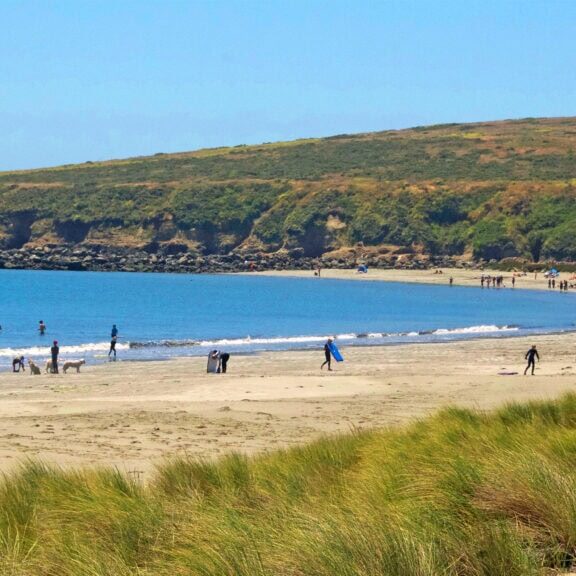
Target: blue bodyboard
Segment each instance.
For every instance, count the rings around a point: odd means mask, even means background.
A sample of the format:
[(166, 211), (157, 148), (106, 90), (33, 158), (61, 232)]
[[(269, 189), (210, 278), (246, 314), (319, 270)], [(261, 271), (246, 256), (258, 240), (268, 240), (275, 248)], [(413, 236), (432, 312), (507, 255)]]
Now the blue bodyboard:
[(345, 360), (344, 359), (335, 343), (333, 343), (333, 342), (329, 344), (329, 348), (331, 353), (333, 357), (337, 362), (341, 362)]

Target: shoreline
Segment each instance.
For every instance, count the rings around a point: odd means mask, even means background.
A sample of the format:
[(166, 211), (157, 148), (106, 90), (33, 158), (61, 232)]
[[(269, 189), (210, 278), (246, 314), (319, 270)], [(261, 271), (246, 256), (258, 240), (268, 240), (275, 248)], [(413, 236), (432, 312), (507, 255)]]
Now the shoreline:
[[(426, 284), (450, 287), (450, 277), (453, 277), (453, 287), (474, 287), (481, 288), (480, 276), (503, 276), (505, 285), (499, 288), (485, 287), (486, 290), (499, 290), (503, 289), (518, 290), (540, 290), (561, 292), (558, 287), (558, 280), (569, 280), (574, 277), (573, 281), (576, 285), (576, 274), (569, 272), (562, 272), (556, 278), (556, 285), (554, 289), (548, 287), (548, 281), (542, 273), (529, 273), (525, 276), (516, 276), (515, 286), (510, 285), (513, 273), (489, 269), (449, 268), (444, 267), (424, 270), (384, 269), (379, 268), (369, 269), (368, 273), (359, 273), (354, 269), (338, 269), (330, 268), (322, 269), (320, 277), (314, 276), (314, 270), (275, 270), (234, 273), (244, 275), (295, 278), (311, 278), (319, 280), (325, 279), (382, 282), (395, 282), (411, 284)], [(575, 292), (574, 287), (567, 292)], [(441, 274), (434, 272), (441, 269)]]
[[(570, 329), (551, 329), (547, 331), (534, 331), (529, 334), (522, 332), (520, 327), (500, 327), (496, 330), (481, 332), (454, 332), (451, 337), (441, 338), (451, 333), (436, 335), (436, 339), (423, 340), (370, 342), (371, 338), (363, 334), (358, 334), (351, 338), (339, 339), (337, 335), (329, 334), (322, 336), (302, 336), (308, 338), (317, 338), (316, 346), (296, 346), (285, 348), (279, 348), (256, 350), (233, 350), (232, 354), (236, 357), (247, 357), (268, 354), (280, 354), (294, 352), (316, 352), (321, 349), (325, 340), (330, 337), (335, 339), (340, 348), (363, 349), (412, 346), (446, 345), (483, 340), (490, 340), (497, 341), (509, 339), (528, 338), (537, 338), (545, 336), (558, 336), (576, 334), (576, 326)], [(92, 367), (99, 367), (106, 366), (116, 363), (155, 363), (194, 359), (205, 361), (209, 351), (213, 346), (218, 347), (220, 342), (214, 341), (213, 345), (208, 347), (196, 344), (189, 347), (194, 348), (203, 348), (202, 354), (198, 354), (166, 356), (158, 355), (154, 357), (128, 358), (119, 355), (116, 361), (109, 358), (84, 356), (91, 360), (85, 366)], [(10, 359), (9, 363), (4, 366), (0, 364), (0, 374), (12, 372), (10, 362), (13, 356), (21, 354), (27, 359), (30, 355), (27, 347), (21, 348), (10, 348), (14, 352), (2, 357)], [(411, 336), (407, 334), (389, 334), (383, 338), (405, 337), (409, 338), (426, 337), (435, 337), (434, 331), (424, 331), (417, 335)], [(66, 356), (65, 351), (61, 356), (61, 364), (69, 360), (77, 359), (80, 353)], [(40, 361), (42, 371), (44, 362), (50, 358), (47, 351)], [(466, 330), (465, 326), (451, 330)], [(354, 343), (357, 341), (366, 341), (366, 343)], [(33, 354), (36, 359), (39, 354)]]
[[(0, 374), (0, 471), (10, 471), (26, 458), (36, 458), (65, 467), (106, 465), (147, 477), (157, 463), (170, 456), (183, 455), (211, 458), (234, 451), (250, 454), (302, 444), (324, 435), (345, 432), (351, 429), (400, 426), (450, 405), (490, 410), (510, 401), (552, 398), (569, 391), (576, 392), (575, 333), (553, 335), (466, 340), (421, 345), (341, 347), (346, 362), (333, 366), (334, 372), (320, 371), (323, 351), (297, 350), (231, 356), (228, 375), (205, 374), (205, 357), (172, 359), (168, 361), (122, 362), (83, 367), (82, 372), (63, 375)], [(522, 376), (525, 352), (535, 342), (542, 357), (535, 376)]]

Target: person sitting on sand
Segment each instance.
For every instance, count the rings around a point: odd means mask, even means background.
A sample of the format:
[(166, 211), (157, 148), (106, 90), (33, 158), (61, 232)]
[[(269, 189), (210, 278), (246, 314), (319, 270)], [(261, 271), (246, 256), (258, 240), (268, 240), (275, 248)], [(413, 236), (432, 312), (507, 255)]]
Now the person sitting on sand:
[(25, 369), (24, 356), (20, 356), (13, 359), (12, 364), (13, 372), (20, 372), (20, 368), (25, 373)]
[(531, 375), (534, 375), (535, 365), (535, 358), (539, 360), (539, 355), (536, 348), (536, 345), (532, 345), (531, 349), (526, 353), (525, 358), (529, 361), (524, 372), (525, 376), (527, 372), (531, 366)]
[(332, 338), (328, 338), (328, 339), (324, 346), (325, 360), (322, 364), (321, 367), (321, 371), (326, 364), (328, 365), (328, 371), (331, 371), (331, 353), (330, 346), (333, 341)]

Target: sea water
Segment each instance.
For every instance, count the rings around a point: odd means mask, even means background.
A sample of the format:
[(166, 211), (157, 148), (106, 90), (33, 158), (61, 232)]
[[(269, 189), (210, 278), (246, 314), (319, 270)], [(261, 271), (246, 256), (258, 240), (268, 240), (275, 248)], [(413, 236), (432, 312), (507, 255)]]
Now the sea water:
[[(49, 357), (49, 348), (53, 340), (59, 340), (62, 359), (86, 358), (88, 362), (101, 362), (107, 358), (112, 324), (117, 324), (120, 336), (117, 347), (119, 360), (159, 359), (187, 355), (203, 355), (216, 348), (233, 354), (294, 348), (321, 348), (327, 336), (335, 336), (340, 345), (379, 345), (544, 333), (575, 330), (575, 295), (558, 291), (535, 291), (506, 288), (501, 289), (398, 283), (349, 281), (318, 278), (286, 278), (240, 275), (196, 275), (0, 270), (0, 368), (6, 368), (17, 353), (40, 360)], [(47, 325), (47, 333), (42, 337), (37, 330), (40, 319)]]

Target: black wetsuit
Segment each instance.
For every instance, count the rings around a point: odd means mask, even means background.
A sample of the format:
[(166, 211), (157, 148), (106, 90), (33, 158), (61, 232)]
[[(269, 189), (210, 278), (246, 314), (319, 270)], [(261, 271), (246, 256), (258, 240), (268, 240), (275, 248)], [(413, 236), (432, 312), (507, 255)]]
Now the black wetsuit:
[(536, 357), (539, 361), (539, 356), (537, 351), (535, 348), (531, 348), (526, 354), (524, 358), (528, 360), (528, 363), (524, 373), (525, 376), (527, 372), (530, 367), (531, 367), (531, 374), (534, 375), (535, 365), (535, 359)]
[(328, 365), (328, 370), (331, 370), (331, 353), (330, 348), (328, 343), (327, 342), (324, 346), (325, 357), (325, 361), (321, 366), (321, 370), (327, 363)]
[(221, 373), (226, 373), (227, 371), (227, 363), (230, 357), (230, 353), (221, 353), (220, 357), (221, 369)]
[(51, 353), (52, 369), (52, 373), (57, 374), (59, 373), (58, 368), (58, 364), (59, 346), (55, 345), (51, 347)]
[(108, 355), (109, 357), (112, 352), (114, 353), (114, 357), (116, 357), (116, 346), (117, 338), (116, 336), (112, 336), (110, 344), (110, 349)]

